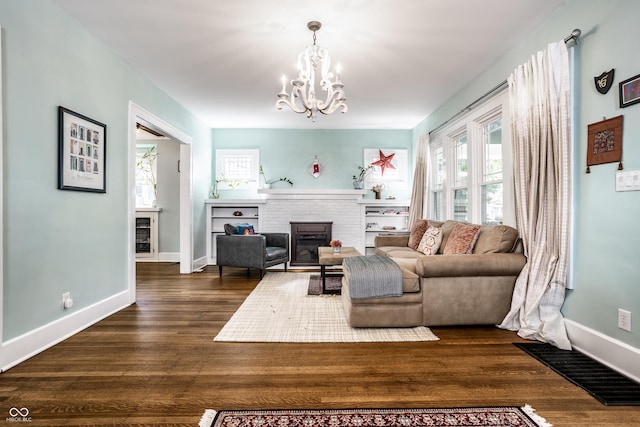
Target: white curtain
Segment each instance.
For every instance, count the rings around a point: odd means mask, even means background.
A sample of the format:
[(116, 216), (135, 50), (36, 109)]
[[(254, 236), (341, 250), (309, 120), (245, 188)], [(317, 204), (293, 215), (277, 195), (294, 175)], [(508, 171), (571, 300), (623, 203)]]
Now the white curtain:
[(538, 52), (526, 63), (518, 67), (508, 78), (514, 155), (514, 170), (517, 226), (523, 240), (527, 262), (516, 282), (511, 309), (499, 327), (517, 331), (520, 337), (549, 343), (561, 349), (571, 349), (560, 309), (564, 301), (568, 267), (571, 196), (571, 141), (570, 132), (571, 102), (569, 57), (565, 43), (561, 41), (549, 45), (545, 51)]
[(417, 143), (415, 169), (413, 183), (412, 193), (409, 211), (408, 225), (410, 229), (412, 225), (417, 219), (423, 218), (425, 201), (425, 195), (428, 191), (427, 185), (428, 165), (429, 134), (423, 134), (419, 139)]

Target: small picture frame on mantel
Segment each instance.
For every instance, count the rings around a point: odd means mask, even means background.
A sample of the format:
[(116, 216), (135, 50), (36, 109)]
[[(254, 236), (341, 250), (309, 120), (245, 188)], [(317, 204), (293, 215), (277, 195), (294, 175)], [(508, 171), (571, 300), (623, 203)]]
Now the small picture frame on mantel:
[(587, 165), (586, 173), (590, 173), (590, 166), (614, 162), (619, 162), (618, 170), (622, 170), (622, 136), (623, 116), (621, 115), (616, 117), (598, 122), (588, 125)]
[(67, 190), (106, 193), (106, 125), (69, 109), (59, 106), (58, 111), (59, 130), (58, 141), (59, 148), (58, 161), (58, 189)]

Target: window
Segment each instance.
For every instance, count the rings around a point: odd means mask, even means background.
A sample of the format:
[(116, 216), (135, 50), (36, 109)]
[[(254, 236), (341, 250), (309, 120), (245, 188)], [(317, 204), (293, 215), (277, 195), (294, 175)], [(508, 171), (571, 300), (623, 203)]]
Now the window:
[(435, 220), (444, 220), (444, 199), (443, 201), (444, 193), (444, 186), (445, 176), (443, 148), (442, 145), (432, 147), (433, 151), (432, 158), (434, 162), (434, 167), (431, 169), (434, 171), (432, 195), (432, 213), (431, 217)]
[(498, 117), (493, 119), (486, 124), (482, 126), (483, 150), (483, 170), (481, 186), (481, 220), (483, 224), (502, 224), (503, 220), (503, 188), (502, 181), (503, 175), (502, 170), (503, 166), (502, 143), (502, 118)]
[(136, 144), (136, 151), (135, 193), (136, 201), (136, 207), (153, 207), (157, 199), (157, 163), (158, 151), (157, 144)]
[(469, 206), (467, 182), (468, 166), (468, 153), (467, 134), (454, 138), (454, 144), (455, 148), (454, 155), (455, 159), (453, 192), (454, 194), (454, 213), (453, 218), (458, 221), (468, 221), (468, 216)]
[(504, 91), (458, 120), (431, 135), (431, 172), (429, 189), (430, 193), (428, 211), (431, 218), (439, 220), (451, 219), (482, 224), (502, 224), (515, 225), (515, 205), (512, 193), (510, 136), (508, 121), (508, 94)]
[(255, 149), (216, 149), (216, 174), (215, 178), (218, 183), (218, 189), (254, 189), (258, 188), (259, 169), (259, 150)]

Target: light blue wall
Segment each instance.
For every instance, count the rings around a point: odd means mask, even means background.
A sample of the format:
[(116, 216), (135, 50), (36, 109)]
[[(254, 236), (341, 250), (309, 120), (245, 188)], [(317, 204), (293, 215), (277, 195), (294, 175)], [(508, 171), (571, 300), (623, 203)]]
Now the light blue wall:
[[(616, 163), (591, 167), (591, 174), (585, 174), (588, 124), (624, 114), (624, 137), (623, 160), (625, 170), (640, 169), (640, 145), (637, 137), (640, 133), (640, 104), (622, 109), (618, 107), (618, 82), (640, 73), (640, 58), (637, 47), (640, 34), (637, 18), (640, 14), (640, 2), (633, 0), (568, 0), (551, 18), (529, 36), (525, 42), (505, 55), (414, 129), (414, 137), (429, 131), (503, 80), (519, 65), (548, 44), (564, 38), (575, 28), (580, 28), (583, 34), (578, 47), (573, 49), (576, 56), (576, 129), (574, 186), (575, 198), (575, 231), (574, 236), (575, 256), (573, 260), (575, 290), (569, 292), (562, 311), (567, 318), (640, 349), (640, 234), (637, 219), (640, 208), (640, 192), (615, 193)], [(607, 95), (601, 95), (594, 88), (593, 77), (612, 68), (616, 68), (614, 86)], [(629, 309), (633, 314), (632, 334), (617, 328), (617, 308)]]
[[(246, 148), (260, 149), (260, 161), (269, 180), (286, 177), (292, 180), (295, 188), (310, 189), (352, 189), (352, 176), (358, 172), (358, 166), (363, 166), (365, 148), (380, 149), (408, 149), (408, 164), (411, 169), (413, 156), (412, 137), (412, 130), (322, 130), (226, 129), (213, 129), (213, 149)], [(409, 183), (406, 191), (383, 190), (383, 197), (409, 198), (411, 189), (412, 171), (408, 172)], [(307, 171), (317, 154), (320, 163), (324, 168), (320, 178), (315, 178)], [(221, 192), (221, 198), (247, 197), (245, 193), (230, 190)], [(288, 184), (274, 184), (273, 188), (289, 188)], [(215, 152), (211, 167), (215, 170)], [(374, 193), (369, 193), (367, 197), (372, 198)]]
[[(201, 201), (206, 197), (210, 175), (210, 131), (189, 112), (161, 91), (84, 30), (81, 26), (48, 0), (13, 1), (0, 0), (0, 25), (3, 29), (4, 141), (4, 251), (3, 339), (8, 340), (47, 324), (67, 314), (61, 310), (61, 293), (70, 291), (75, 302), (73, 310), (80, 310), (127, 289), (127, 247), (127, 208), (128, 104), (130, 100), (194, 138), (194, 177), (199, 179), (194, 181), (194, 205), (195, 257), (204, 256), (204, 224)], [(57, 190), (57, 108), (59, 104), (107, 124), (106, 194)]]

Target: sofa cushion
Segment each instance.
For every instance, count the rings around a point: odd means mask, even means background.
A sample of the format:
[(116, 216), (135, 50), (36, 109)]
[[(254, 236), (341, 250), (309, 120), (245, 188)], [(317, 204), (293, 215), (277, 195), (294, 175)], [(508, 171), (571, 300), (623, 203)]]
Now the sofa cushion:
[(442, 239), (440, 247), (438, 251), (439, 254), (442, 254), (447, 244), (450, 235), (454, 227), (458, 224), (463, 222), (451, 220), (447, 220), (440, 226), (442, 230)]
[(416, 258), (422, 254), (406, 246), (402, 247), (396, 246), (382, 246), (375, 248), (375, 255), (387, 256), (392, 258), (397, 257), (403, 257)]
[(416, 250), (426, 255), (435, 255), (437, 252), (440, 246), (442, 238), (442, 229), (437, 227), (430, 227), (426, 230), (422, 239)]
[(447, 242), (443, 252), (445, 255), (450, 254), (471, 254), (479, 235), (480, 225), (458, 223), (453, 228)]
[[(408, 293), (410, 294), (420, 292), (421, 287), (420, 282), (420, 277), (416, 274), (415, 269), (415, 262), (405, 266), (403, 262), (398, 262), (394, 259), (393, 261), (399, 266), (402, 273), (402, 288), (403, 294)], [(349, 271), (345, 269), (345, 278), (349, 281)], [(375, 301), (379, 301), (388, 299), (390, 298), (385, 298), (381, 299), (375, 299)], [(391, 300), (398, 299), (398, 297), (390, 297)], [(357, 300), (363, 302), (369, 300), (365, 299), (366, 300)]]
[(429, 221), (425, 219), (417, 219), (411, 227), (410, 232), (409, 242), (408, 242), (407, 246), (412, 249), (417, 250), (423, 236), (429, 225)]
[(496, 225), (494, 226), (481, 226), (479, 236), (473, 251), (474, 254), (493, 253), (508, 253), (513, 252), (515, 246), (518, 240), (518, 231), (511, 227), (504, 225)]

